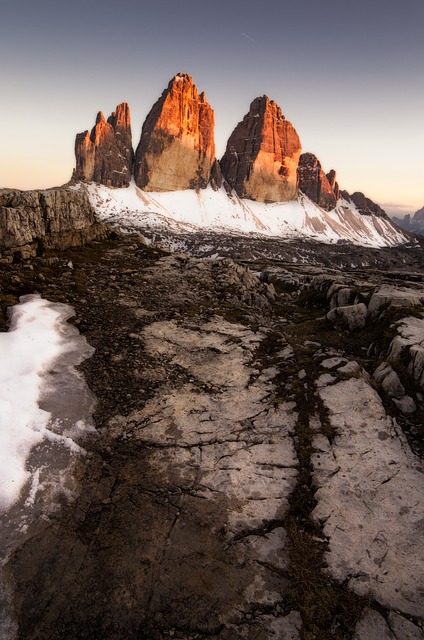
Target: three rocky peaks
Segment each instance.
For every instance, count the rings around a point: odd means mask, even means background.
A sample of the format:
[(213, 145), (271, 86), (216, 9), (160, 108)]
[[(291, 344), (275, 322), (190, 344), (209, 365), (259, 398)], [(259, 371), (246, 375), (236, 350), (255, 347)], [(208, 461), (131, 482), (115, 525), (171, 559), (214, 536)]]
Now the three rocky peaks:
[(140, 140), (134, 155), (132, 144), (129, 104), (121, 103), (106, 121), (103, 114), (99, 111), (94, 128), (77, 135), (75, 144), (76, 166), (73, 176), (74, 181), (97, 182), (110, 187), (128, 187), (133, 176), (138, 187), (146, 191), (168, 191), (206, 188), (210, 182), (215, 189), (225, 183), (241, 197), (261, 202), (285, 202), (297, 197), (299, 189), (325, 210), (334, 209), (340, 194), (334, 170), (325, 174), (318, 159), (311, 153), (301, 154), (301, 145), (298, 134), (290, 122), (286, 120), (279, 106), (266, 96), (258, 97), (251, 103), (249, 111), (237, 125), (229, 138), (224, 156), (219, 163), (215, 156), (214, 129), (214, 113), (203, 92), (199, 94), (190, 75), (180, 73), (175, 76), (151, 110), (143, 125)]

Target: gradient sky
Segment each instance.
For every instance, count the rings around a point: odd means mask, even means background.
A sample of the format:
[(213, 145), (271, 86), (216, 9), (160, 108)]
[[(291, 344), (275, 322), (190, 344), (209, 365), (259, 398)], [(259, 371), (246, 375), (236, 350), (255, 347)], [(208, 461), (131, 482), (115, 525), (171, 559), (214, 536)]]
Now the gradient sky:
[(388, 212), (413, 212), (424, 205), (424, 0), (358, 0), (354, 2), (277, 0), (216, 0), (212, 2), (164, 0), (148, 3), (142, 0), (119, 3), (108, 0), (6, 0), (2, 4), (0, 31), (1, 78), (0, 157), (0, 187), (41, 188), (63, 184), (70, 178), (74, 164), (74, 142), (76, 133), (93, 127), (97, 111), (102, 110), (107, 117), (119, 102), (127, 101), (131, 107), (134, 147), (138, 144), (142, 122), (172, 76), (179, 72), (191, 73), (199, 91), (204, 91), (215, 112), (217, 156), (221, 158), (229, 135), (256, 96), (266, 94), (277, 102), (299, 133), (304, 151), (316, 153), (326, 172), (335, 167), (341, 187), (351, 192), (359, 190), (384, 206)]

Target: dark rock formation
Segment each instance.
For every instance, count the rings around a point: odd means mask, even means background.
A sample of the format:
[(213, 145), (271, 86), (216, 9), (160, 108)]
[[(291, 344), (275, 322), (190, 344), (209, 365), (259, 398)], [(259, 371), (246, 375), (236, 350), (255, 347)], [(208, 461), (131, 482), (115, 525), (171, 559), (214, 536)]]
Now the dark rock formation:
[(129, 107), (127, 103), (121, 103), (106, 121), (102, 112), (98, 113), (95, 125), (90, 133), (87, 131), (77, 134), (75, 144), (76, 166), (73, 176), (74, 181), (98, 182), (110, 187), (126, 187), (130, 185), (134, 152), (133, 154)]
[(332, 169), (331, 169), (329, 173), (326, 174), (327, 179), (330, 185), (332, 190), (336, 197), (336, 200), (338, 200), (340, 196), (340, 189), (337, 181), (336, 180), (336, 171)]
[(249, 111), (236, 127), (230, 137), (221, 164), (223, 176), (240, 197), (244, 197), (263, 202), (275, 202), (292, 200), (297, 194), (297, 169), (301, 148), (300, 140), (293, 126), (285, 119), (279, 106), (266, 96), (256, 98), (251, 104)]
[(99, 221), (85, 193), (63, 189), (54, 189), (43, 191), (18, 191), (0, 190), (0, 256), (8, 262), (16, 253), (25, 258), (36, 255), (46, 248), (63, 250), (70, 247), (82, 245), (94, 239), (99, 239), (105, 237), (105, 227)]
[(217, 159), (213, 164), (211, 169), (210, 182), (214, 190), (218, 190), (222, 187), (223, 183), (223, 178), (220, 166), (220, 165)]
[(215, 159), (214, 128), (214, 113), (207, 101), (204, 93), (199, 94), (189, 74), (178, 74), (171, 81), (148, 115), (142, 129), (141, 138), (135, 154), (134, 175), (137, 186), (147, 191), (166, 191), (205, 188), (210, 180), (212, 166)]
[(323, 170), (320, 162), (314, 154), (310, 153), (304, 153), (300, 156), (298, 169), (299, 185), (299, 189), (309, 197), (312, 201), (316, 203), (321, 207), (328, 211), (334, 208), (337, 202), (337, 196), (334, 187), (336, 187), (338, 193), (338, 186), (335, 180), (335, 173), (333, 169), (329, 174), (331, 182)]
[(386, 218), (388, 217), (384, 210), (377, 204), (360, 192), (356, 192), (350, 195), (347, 191), (342, 191), (341, 194), (344, 199), (353, 202), (353, 203), (361, 214), (366, 215), (371, 215), (373, 214), (377, 216)]

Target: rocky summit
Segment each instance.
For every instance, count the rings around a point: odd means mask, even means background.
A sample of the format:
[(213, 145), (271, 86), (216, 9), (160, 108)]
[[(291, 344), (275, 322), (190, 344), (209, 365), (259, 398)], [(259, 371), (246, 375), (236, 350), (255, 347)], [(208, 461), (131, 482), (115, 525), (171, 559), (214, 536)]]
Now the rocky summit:
[(285, 119), (279, 106), (266, 96), (256, 98), (251, 104), (249, 111), (236, 127), (228, 140), (226, 151), (221, 161), (222, 174), (230, 186), (235, 190), (239, 197), (246, 198), (262, 202), (282, 202), (291, 200), (297, 196), (297, 169), (301, 148), (300, 140), (292, 124)]
[(137, 186), (146, 191), (168, 191), (205, 188), (209, 182), (215, 158), (214, 127), (214, 113), (207, 101), (204, 93), (199, 94), (189, 74), (178, 74), (172, 79), (160, 98), (155, 104), (146, 119), (143, 126), (140, 141), (135, 154), (134, 175)]
[(77, 134), (75, 144), (76, 167), (73, 174), (73, 181), (97, 182), (112, 187), (127, 187), (130, 182), (132, 173), (133, 155), (130, 112), (128, 104), (124, 103), (118, 105), (116, 109), (106, 121), (102, 112), (98, 113), (95, 125), (92, 130)]
[(380, 217), (389, 218), (385, 212), (378, 204), (374, 203), (371, 199), (367, 197), (361, 192), (356, 192), (352, 194), (347, 193), (346, 191), (342, 191), (341, 194), (344, 199), (353, 203), (360, 214), (367, 216), (374, 215)]
[(304, 153), (300, 156), (298, 169), (299, 183), (299, 189), (313, 201), (324, 209), (328, 211), (335, 208), (338, 198), (338, 187), (335, 178), (335, 173), (333, 169), (330, 173), (331, 184), (329, 179), (323, 170), (320, 162), (314, 154), (310, 153)]

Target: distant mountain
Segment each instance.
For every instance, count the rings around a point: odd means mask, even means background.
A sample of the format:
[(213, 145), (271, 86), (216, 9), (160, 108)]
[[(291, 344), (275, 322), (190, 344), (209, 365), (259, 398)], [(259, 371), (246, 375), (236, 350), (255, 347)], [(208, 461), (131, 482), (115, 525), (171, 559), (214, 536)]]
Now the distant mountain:
[(285, 239), (309, 238), (328, 243), (345, 242), (366, 246), (382, 247), (409, 243), (411, 239), (396, 227), (381, 208), (359, 191), (351, 195), (339, 188), (334, 169), (326, 175), (318, 159), (313, 153), (303, 153), (299, 136), (291, 123), (287, 121), (278, 105), (266, 96), (254, 98), (248, 112), (231, 133), (223, 158), (219, 161), (215, 158), (214, 113), (203, 92), (199, 93), (190, 75), (180, 73), (173, 78), (146, 118), (135, 155), (132, 148), (129, 106), (121, 103), (107, 121), (100, 111), (93, 129), (77, 135), (75, 144), (76, 164), (72, 180), (73, 185), (93, 183), (88, 189), (92, 202), (103, 219), (127, 228), (167, 227), (175, 232), (204, 229), (226, 233), (257, 234)]
[(412, 215), (408, 214), (401, 218), (397, 217), (393, 217), (393, 221), (403, 229), (421, 236), (424, 236), (424, 206)]

